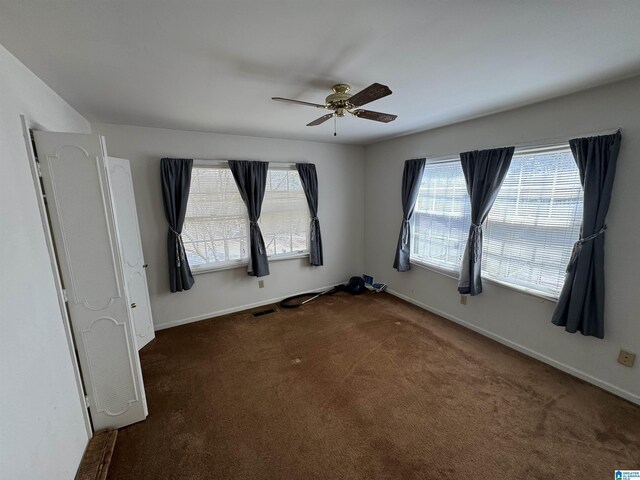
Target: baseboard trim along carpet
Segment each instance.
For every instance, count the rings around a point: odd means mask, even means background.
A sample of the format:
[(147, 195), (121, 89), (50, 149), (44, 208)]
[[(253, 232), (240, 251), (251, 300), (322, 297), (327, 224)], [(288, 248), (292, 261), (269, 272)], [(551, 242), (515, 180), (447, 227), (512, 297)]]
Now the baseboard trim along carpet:
[(154, 325), (154, 330), (157, 331), (178, 326), (221, 316), (268, 305), (280, 302), (282, 300), (291, 296), (313, 292), (328, 290), (341, 283), (339, 282), (327, 286), (315, 288), (268, 299), (257, 302), (206, 313), (199, 315), (176, 320), (157, 325)]
[(640, 396), (599, 379), (565, 364), (484, 329), (438, 309), (418, 301), (408, 296), (387, 288), (388, 293), (446, 319), (465, 327), (517, 351), (549, 365), (562, 371), (594, 385), (635, 404), (640, 405)]

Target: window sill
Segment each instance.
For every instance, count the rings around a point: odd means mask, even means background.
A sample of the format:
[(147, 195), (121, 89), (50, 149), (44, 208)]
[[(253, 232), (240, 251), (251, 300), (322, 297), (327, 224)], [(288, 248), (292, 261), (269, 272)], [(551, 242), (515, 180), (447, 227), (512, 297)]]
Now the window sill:
[[(226, 262), (220, 265), (206, 265), (192, 268), (192, 274), (197, 275), (214, 272), (246, 267), (248, 266), (248, 260), (236, 260), (238, 261)], [(309, 257), (310, 253), (308, 252), (296, 252), (289, 254), (285, 254), (268, 258), (269, 263), (274, 262)]]
[(428, 264), (414, 259), (410, 259), (410, 264), (415, 265), (421, 268), (432, 271), (453, 279), (458, 281), (459, 275), (457, 271), (449, 270), (443, 267)]
[[(557, 303), (558, 298), (550, 294), (546, 294), (538, 291), (504, 282), (499, 280), (488, 278), (483, 276), (482, 281), (515, 291), (524, 294), (538, 298), (547, 301)], [(456, 280), (460, 279), (457, 271), (449, 270), (445, 268), (427, 264), (418, 260), (411, 259), (410, 264), (423, 268)]]

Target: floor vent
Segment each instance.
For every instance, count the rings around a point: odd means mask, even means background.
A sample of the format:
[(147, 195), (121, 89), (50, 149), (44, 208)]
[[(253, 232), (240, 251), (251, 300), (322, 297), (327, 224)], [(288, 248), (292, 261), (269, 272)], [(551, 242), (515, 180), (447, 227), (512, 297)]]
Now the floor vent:
[(252, 312), (251, 314), (253, 317), (257, 317), (274, 313), (278, 310), (272, 307), (267, 307), (269, 308), (257, 310)]

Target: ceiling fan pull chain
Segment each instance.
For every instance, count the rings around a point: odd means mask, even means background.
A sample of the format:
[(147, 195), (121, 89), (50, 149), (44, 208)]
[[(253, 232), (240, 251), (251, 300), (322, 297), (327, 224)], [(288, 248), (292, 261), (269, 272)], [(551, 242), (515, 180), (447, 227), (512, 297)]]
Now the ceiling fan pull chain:
[(337, 123), (336, 116), (332, 117), (334, 118), (334, 137), (337, 136)]

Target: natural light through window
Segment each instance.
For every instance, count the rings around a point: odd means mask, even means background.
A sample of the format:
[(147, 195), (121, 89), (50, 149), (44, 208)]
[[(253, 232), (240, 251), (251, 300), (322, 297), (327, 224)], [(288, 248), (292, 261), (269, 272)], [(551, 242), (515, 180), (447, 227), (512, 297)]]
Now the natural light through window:
[[(500, 192), (490, 213), (484, 229), (482, 272), (483, 277), (546, 296), (557, 297), (562, 287), (566, 268), (574, 242), (578, 239), (582, 214), (582, 191), (577, 168), (568, 147), (553, 147), (516, 151)], [(470, 208), (463, 172), (458, 158), (447, 161), (428, 163), (425, 168), (414, 216), (411, 249), (412, 260), (458, 275), (470, 224)]]
[(308, 252), (308, 242), (310, 219), (308, 206), (299, 175), (295, 169), (270, 169), (268, 172), (266, 190), (259, 223), (267, 251), (269, 256), (288, 255)]
[(459, 159), (426, 164), (412, 221), (411, 258), (425, 263), (449, 271), (458, 271), (466, 243), (470, 221), (470, 206), (464, 177)]
[(202, 167), (193, 167), (192, 178), (186, 216), (182, 234), (185, 250), (190, 264), (194, 269), (211, 264), (222, 265), (248, 258), (248, 228), (249, 222), (246, 208), (237, 188), (231, 172), (229, 168)]
[(486, 277), (557, 296), (561, 289), (574, 242), (578, 240), (582, 215), (583, 196), (578, 170), (568, 147), (561, 149), (552, 149), (528, 153), (516, 151), (503, 184), (489, 215), (484, 236), (482, 271)]
[[(230, 169), (223, 165), (208, 166), (194, 166), (186, 216), (182, 234), (186, 255), (193, 270), (230, 267), (247, 262), (249, 251), (249, 221), (246, 207), (239, 193)], [(276, 258), (308, 253), (309, 210), (299, 176), (295, 168), (269, 168), (267, 179), (266, 190), (259, 222), (269, 258)]]

